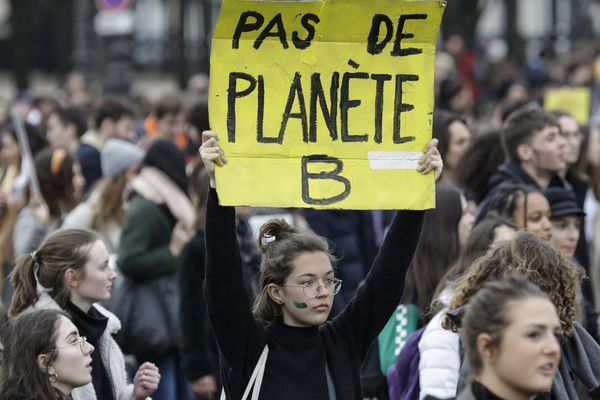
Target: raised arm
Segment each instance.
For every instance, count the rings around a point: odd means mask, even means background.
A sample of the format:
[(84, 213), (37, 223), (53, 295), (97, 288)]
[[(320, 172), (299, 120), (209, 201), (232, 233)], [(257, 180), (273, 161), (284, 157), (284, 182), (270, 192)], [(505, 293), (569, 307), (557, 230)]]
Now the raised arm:
[[(424, 211), (401, 210), (397, 212), (380, 250), (363, 284), (359, 289), (355, 297), (341, 314), (334, 320), (330, 326), (348, 338), (352, 350), (362, 361), (371, 343), (385, 325), (400, 301), (403, 293), (406, 273), (411, 263), (419, 238), (424, 215)], [(434, 171), (436, 180), (440, 177), (443, 166), (437, 147), (437, 139), (432, 139), (425, 150), (418, 170), (425, 174)]]
[(251, 348), (248, 341), (255, 340), (261, 331), (254, 319), (251, 312), (251, 307), (248, 294), (243, 283), (242, 272), (242, 262), (235, 230), (235, 211), (233, 207), (224, 207), (219, 205), (214, 176), (215, 165), (224, 166), (224, 156), (214, 133), (203, 133), (203, 144), (201, 148), (201, 156), (210, 176), (211, 187), (207, 201), (205, 234), (206, 246), (206, 274), (204, 287), (209, 317), (220, 351), (229, 364), (242, 366), (247, 349)]

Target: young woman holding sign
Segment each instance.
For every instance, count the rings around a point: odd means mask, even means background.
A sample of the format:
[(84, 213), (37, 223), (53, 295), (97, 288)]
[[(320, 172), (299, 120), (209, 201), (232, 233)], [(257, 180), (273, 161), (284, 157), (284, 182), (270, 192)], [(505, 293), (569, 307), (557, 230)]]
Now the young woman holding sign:
[[(357, 295), (335, 319), (327, 322), (334, 295), (339, 292), (342, 282), (335, 277), (333, 266), (334, 261), (326, 240), (309, 231), (302, 231), (280, 220), (271, 220), (260, 228), (259, 245), (263, 255), (259, 293), (252, 312), (242, 278), (241, 260), (235, 233), (234, 207), (219, 206), (216, 190), (215, 166), (223, 167), (227, 161), (214, 132), (203, 132), (203, 144), (199, 152), (210, 176), (211, 188), (206, 209), (206, 291), (208, 312), (221, 354), (221, 372), (226, 398), (232, 400), (246, 399), (252, 389), (252, 399), (271, 400), (278, 399), (299, 400), (362, 399), (359, 375), (359, 367), (370, 345), (387, 321), (402, 297), (405, 276), (417, 243), (423, 218), (424, 211), (402, 211), (398, 212), (376, 259)], [(434, 171), (437, 180), (443, 170), (436, 139), (430, 141), (421, 160), (418, 170), (425, 174)]]

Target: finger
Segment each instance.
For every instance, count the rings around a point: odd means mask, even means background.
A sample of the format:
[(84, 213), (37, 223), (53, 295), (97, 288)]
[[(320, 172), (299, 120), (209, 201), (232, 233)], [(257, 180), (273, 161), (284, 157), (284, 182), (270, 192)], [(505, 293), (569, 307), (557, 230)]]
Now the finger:
[(438, 143), (438, 139), (434, 138), (432, 138), (427, 144), (425, 150), (426, 151), (427, 151), (432, 148), (437, 148)]
[(428, 173), (441, 163), (441, 158), (435, 155), (431, 155), (426, 158), (424, 162), (420, 165), (419, 170), (424, 174)]
[(208, 130), (202, 132), (202, 143), (203, 143), (212, 138), (213, 138), (218, 141), (218, 137), (216, 133), (212, 131)]
[(439, 152), (436, 147), (433, 147), (429, 148), (424, 152), (419, 160), (419, 163), (422, 164), (426, 161), (425, 160), (431, 156), (439, 156)]
[[(225, 157), (224, 152), (220, 147), (211, 147), (206, 149), (202, 149), (200, 153), (201, 158), (204, 160), (212, 161), (221, 166), (222, 165), (228, 163)], [(216, 156), (218, 157), (211, 157)]]
[(216, 163), (216, 159), (220, 159), (220, 155), (217, 153), (203, 153), (202, 152), (201, 157), (204, 162)]

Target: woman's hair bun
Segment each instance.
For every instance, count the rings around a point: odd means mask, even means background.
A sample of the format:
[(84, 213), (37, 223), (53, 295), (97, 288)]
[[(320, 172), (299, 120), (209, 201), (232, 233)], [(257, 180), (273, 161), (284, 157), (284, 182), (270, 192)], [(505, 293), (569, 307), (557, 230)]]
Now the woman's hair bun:
[(266, 253), (272, 242), (279, 241), (299, 232), (297, 228), (289, 224), (284, 219), (271, 219), (261, 226), (259, 233), (258, 244), (259, 249), (264, 253)]

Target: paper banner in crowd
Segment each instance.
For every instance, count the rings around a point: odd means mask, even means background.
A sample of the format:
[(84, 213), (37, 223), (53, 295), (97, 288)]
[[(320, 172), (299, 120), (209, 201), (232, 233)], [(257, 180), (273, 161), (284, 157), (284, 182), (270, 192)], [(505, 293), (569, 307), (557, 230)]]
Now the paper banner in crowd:
[(225, 205), (359, 209), (427, 209), (434, 206), (434, 177), (417, 172), (418, 161), (430, 138), (434, 97), (433, 75), (436, 39), (445, 1), (353, 0), (295, 1), (264, 1), (224, 0), (212, 42), (210, 81), (210, 126), (217, 134), (229, 162), (224, 168), (217, 168), (216, 180), (220, 201)]
[(570, 87), (566, 88), (552, 89), (547, 91), (544, 96), (544, 109), (549, 111), (554, 110), (558, 110), (568, 112), (576, 119), (579, 124), (588, 124), (590, 115), (590, 109), (591, 93), (589, 88), (581, 87)]

